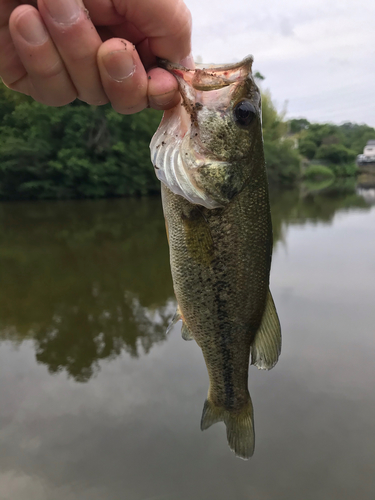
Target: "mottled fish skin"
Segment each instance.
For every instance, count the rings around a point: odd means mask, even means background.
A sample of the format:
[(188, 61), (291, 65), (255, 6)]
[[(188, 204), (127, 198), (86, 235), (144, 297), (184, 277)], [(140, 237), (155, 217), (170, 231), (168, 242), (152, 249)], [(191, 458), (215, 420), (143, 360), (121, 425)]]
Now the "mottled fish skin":
[[(251, 76), (248, 59), (241, 63), (248, 68), (241, 73), (241, 64), (220, 68), (217, 73), (240, 71), (240, 77), (228, 82), (223, 88), (236, 85), (240, 92), (232, 92), (225, 111), (227, 123), (213, 123), (212, 132), (221, 135), (210, 138), (204, 123), (198, 121), (200, 109), (191, 117), (191, 126), (182, 137), (190, 133), (190, 143), (194, 140), (191, 133), (203, 135), (210, 144), (205, 161), (210, 164), (212, 156), (227, 163), (233, 172), (232, 177), (222, 176), (225, 186), (222, 192), (213, 190), (202, 182), (199, 188), (223, 206), (211, 208), (189, 201), (162, 183), (162, 200), (169, 242), (171, 267), (174, 289), (185, 330), (194, 338), (202, 350), (208, 371), (210, 383), (201, 423), (202, 430), (219, 421), (225, 421), (229, 445), (240, 458), (249, 458), (254, 450), (253, 410), (248, 387), (248, 371), (251, 348), (258, 334), (259, 339), (253, 361), (259, 368), (271, 368), (277, 361), (281, 343), (280, 328), (268, 287), (272, 250), (272, 231), (262, 137), (259, 93)], [(242, 146), (242, 152), (233, 151), (233, 143), (228, 142), (236, 131), (232, 110), (244, 98), (251, 101), (258, 112), (248, 127), (239, 128), (235, 147)], [(194, 77), (206, 93), (210, 91), (210, 75), (197, 73), (198, 69)], [(213, 86), (217, 87), (216, 68), (210, 73)], [(267, 302), (271, 311), (267, 322), (263, 317)], [(192, 104), (194, 92), (190, 92), (190, 99), (185, 108)], [(235, 183), (232, 194), (229, 189), (232, 178)], [(212, 114), (211, 121), (219, 120), (218, 115)], [(213, 101), (209, 100), (209, 107), (214, 108)], [(227, 129), (228, 136), (221, 136)], [(155, 168), (164, 168), (162, 163)], [(202, 90), (198, 97), (202, 101)], [(181, 88), (181, 75), (178, 79)]]

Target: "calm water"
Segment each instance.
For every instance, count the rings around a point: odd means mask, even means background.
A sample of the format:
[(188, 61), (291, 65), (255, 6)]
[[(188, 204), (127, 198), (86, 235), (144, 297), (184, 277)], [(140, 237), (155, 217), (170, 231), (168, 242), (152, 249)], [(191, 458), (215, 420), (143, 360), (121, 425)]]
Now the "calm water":
[(364, 185), (356, 192), (349, 184), (311, 192), (307, 187), (272, 195), (275, 242), (271, 286), (283, 328), (283, 351), (278, 365), (269, 373), (250, 368), (249, 384), (254, 405), (257, 444), (254, 457), (247, 462), (237, 459), (227, 447), (224, 424), (218, 424), (202, 434), (199, 424), (208, 385), (208, 377), (201, 352), (195, 343), (181, 340), (179, 325), (166, 337), (165, 330), (175, 309), (163, 219), (159, 199), (0, 204), (0, 500), (9, 500), (345, 500), (373, 500), (375, 496), (375, 192)]

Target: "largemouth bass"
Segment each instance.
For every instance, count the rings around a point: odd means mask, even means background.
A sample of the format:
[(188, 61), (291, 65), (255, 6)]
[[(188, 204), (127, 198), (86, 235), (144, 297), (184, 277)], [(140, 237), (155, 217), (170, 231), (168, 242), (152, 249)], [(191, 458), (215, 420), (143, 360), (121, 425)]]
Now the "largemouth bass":
[(254, 453), (254, 441), (253, 408), (248, 388), (249, 361), (260, 369), (270, 369), (277, 363), (281, 347), (281, 334), (279, 321), (269, 288), (269, 278), (272, 250), (272, 233), (261, 124), (261, 97), (251, 73), (252, 58), (248, 57), (240, 63), (218, 67), (191, 70), (162, 60), (160, 64), (177, 78), (182, 98), (181, 105), (165, 112), (161, 123), (151, 142), (151, 155), (156, 174), (162, 183), (162, 201), (169, 243), (171, 270), (178, 309), (173, 324), (182, 318), (182, 335), (185, 340), (194, 339), (202, 350), (209, 376), (209, 389), (201, 420), (201, 430), (221, 420), (226, 424), (228, 443), (237, 456), (247, 459)]

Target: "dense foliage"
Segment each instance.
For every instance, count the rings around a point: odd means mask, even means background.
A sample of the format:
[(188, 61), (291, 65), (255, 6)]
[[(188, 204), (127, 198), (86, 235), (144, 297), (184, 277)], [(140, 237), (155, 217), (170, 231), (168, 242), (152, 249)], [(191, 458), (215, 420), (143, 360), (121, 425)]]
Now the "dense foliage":
[(11, 92), (1, 85), (0, 93), (0, 197), (4, 199), (31, 198), (74, 198), (119, 196), (151, 193), (159, 189), (159, 185), (150, 162), (149, 142), (160, 121), (161, 113), (147, 109), (147, 117), (143, 114), (128, 116), (118, 114), (108, 106), (100, 107), (91, 107), (78, 101), (69, 106), (58, 108), (50, 108)]
[(265, 156), (269, 181), (275, 183), (291, 184), (300, 176), (300, 156), (294, 146), (294, 141), (287, 138), (288, 124), (277, 111), (268, 92), (264, 92), (262, 96), (262, 119)]
[(368, 140), (375, 139), (375, 129), (364, 124), (360, 125), (348, 122), (342, 125), (309, 123), (306, 119), (290, 120), (290, 132), (298, 136), (298, 149), (301, 155), (310, 160), (316, 160), (320, 162), (324, 162), (332, 171), (336, 176), (346, 176), (355, 174), (356, 170), (355, 163), (356, 156), (362, 152)]

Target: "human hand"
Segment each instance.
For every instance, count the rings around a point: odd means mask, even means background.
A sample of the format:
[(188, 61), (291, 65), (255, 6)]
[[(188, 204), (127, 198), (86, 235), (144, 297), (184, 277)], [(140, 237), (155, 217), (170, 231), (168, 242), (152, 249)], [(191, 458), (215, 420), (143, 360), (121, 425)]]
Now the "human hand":
[(110, 101), (114, 109), (120, 113), (131, 114), (150, 106), (156, 109), (168, 109), (179, 103), (180, 96), (175, 78), (163, 69), (155, 68), (156, 56), (176, 62), (184, 59), (183, 64), (192, 67), (193, 63), (190, 55), (191, 15), (182, 0), (83, 0), (62, 0), (29, 0), (21, 5), (19, 0), (0, 0), (0, 76), (9, 88), (31, 96), (39, 102), (53, 106), (62, 106), (78, 98), (92, 105), (101, 105)]

